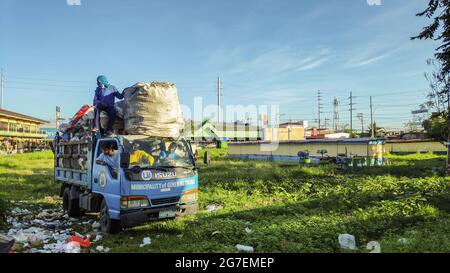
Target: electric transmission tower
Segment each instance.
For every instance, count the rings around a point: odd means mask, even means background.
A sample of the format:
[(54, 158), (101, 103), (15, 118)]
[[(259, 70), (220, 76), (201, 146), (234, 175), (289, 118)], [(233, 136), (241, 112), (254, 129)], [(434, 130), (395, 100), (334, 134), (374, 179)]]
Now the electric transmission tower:
[(333, 119), (333, 129), (336, 131), (340, 130), (339, 129), (339, 107), (340, 103), (338, 99), (335, 96), (333, 103), (334, 110)]
[(318, 107), (318, 130), (320, 133), (321, 125), (321, 116), (323, 107), (321, 106), (323, 106), (322, 102), (322, 98), (320, 90), (319, 89), (317, 97)]

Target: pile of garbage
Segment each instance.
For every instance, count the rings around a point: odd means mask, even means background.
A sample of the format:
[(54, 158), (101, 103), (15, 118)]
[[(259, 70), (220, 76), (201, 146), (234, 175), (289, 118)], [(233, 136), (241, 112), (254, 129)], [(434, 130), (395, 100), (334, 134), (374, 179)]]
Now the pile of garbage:
[(2, 235), (3, 239), (8, 238), (11, 245), (9, 252), (14, 253), (76, 253), (109, 252), (111, 249), (98, 245), (104, 237), (99, 230), (100, 225), (92, 219), (81, 219), (71, 218), (60, 209), (41, 209), (39, 213), (35, 215), (29, 210), (16, 207), (12, 210), (7, 218), (7, 222), (10, 228), (6, 235)]
[[(157, 137), (162, 137), (179, 138), (184, 129), (184, 121), (179, 101), (177, 88), (174, 84), (170, 83), (154, 81), (150, 83), (138, 83), (124, 90), (124, 100), (115, 103), (116, 117), (116, 121), (113, 127), (114, 131), (119, 134), (142, 135)], [(58, 129), (59, 135), (62, 142), (73, 142), (87, 140), (91, 140), (91, 130), (95, 124), (95, 106), (84, 105), (70, 120), (68, 123), (61, 124)], [(105, 112), (100, 112), (100, 126), (105, 129), (109, 118)]]
[(181, 134), (184, 128), (184, 121), (178, 97), (178, 92), (176, 86), (170, 83), (154, 82), (148, 83), (138, 83), (124, 90), (125, 104), (125, 110), (124, 117), (126, 133), (132, 135), (144, 135), (156, 137), (165, 137), (178, 138)]
[[(83, 105), (80, 109), (69, 121), (69, 123), (64, 123), (59, 126), (58, 131), (62, 142), (74, 142), (86, 140), (91, 140), (91, 131), (95, 124), (95, 106)], [(124, 115), (125, 101), (120, 101), (115, 104), (116, 116), (116, 120), (113, 128), (116, 132), (120, 133), (124, 133)], [(100, 114), (100, 126), (105, 129), (109, 118), (106, 113), (102, 111)]]

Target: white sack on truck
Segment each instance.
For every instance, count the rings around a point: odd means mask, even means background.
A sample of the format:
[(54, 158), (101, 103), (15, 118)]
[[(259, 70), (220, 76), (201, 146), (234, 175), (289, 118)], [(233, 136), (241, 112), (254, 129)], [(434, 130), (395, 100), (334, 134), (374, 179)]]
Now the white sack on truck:
[(162, 137), (179, 138), (184, 128), (184, 122), (178, 97), (177, 89), (175, 85), (170, 83), (154, 82), (149, 83), (138, 83), (124, 90), (125, 102), (125, 129), (128, 134), (135, 135), (144, 135), (154, 137)]

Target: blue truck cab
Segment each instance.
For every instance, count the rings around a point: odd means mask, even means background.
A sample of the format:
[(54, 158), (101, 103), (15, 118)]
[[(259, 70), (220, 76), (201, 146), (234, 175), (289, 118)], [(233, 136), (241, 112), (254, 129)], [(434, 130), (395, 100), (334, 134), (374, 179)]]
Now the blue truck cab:
[(101, 231), (109, 233), (117, 233), (123, 228), (133, 227), (153, 220), (168, 219), (173, 219), (179, 216), (196, 213), (198, 209), (198, 174), (190, 143), (183, 139), (156, 138), (146, 136), (124, 135), (114, 137), (72, 142), (62, 142), (56, 141), (55, 150), (55, 180), (61, 184), (60, 196), (63, 200), (63, 209), (72, 217), (79, 217), (88, 212), (98, 212)]

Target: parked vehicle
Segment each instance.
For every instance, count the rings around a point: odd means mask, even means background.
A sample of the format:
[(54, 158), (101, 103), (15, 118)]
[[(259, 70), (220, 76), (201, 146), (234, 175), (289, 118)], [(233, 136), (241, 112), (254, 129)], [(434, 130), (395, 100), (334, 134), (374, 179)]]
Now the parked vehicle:
[[(101, 231), (109, 233), (116, 233), (122, 229), (139, 225), (153, 220), (170, 219), (197, 212), (198, 208), (198, 174), (192, 149), (189, 143), (183, 139), (155, 138), (145, 136), (127, 135), (122, 135), (112, 138), (103, 138), (86, 141), (69, 142), (55, 141), (55, 181), (62, 184), (60, 194), (63, 200), (63, 208), (72, 217), (78, 217), (87, 212), (98, 212)], [(120, 165), (114, 167), (102, 160), (97, 160), (102, 153), (102, 148), (106, 145), (113, 145), (115, 153), (118, 153)], [(169, 148), (176, 148), (175, 152), (170, 154)]]

